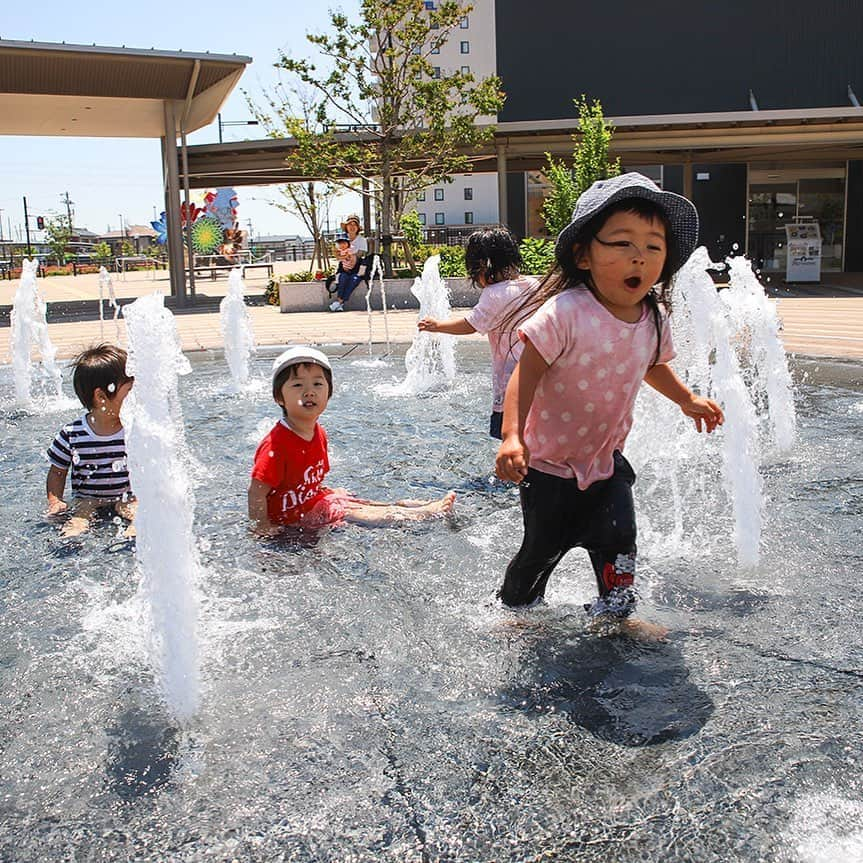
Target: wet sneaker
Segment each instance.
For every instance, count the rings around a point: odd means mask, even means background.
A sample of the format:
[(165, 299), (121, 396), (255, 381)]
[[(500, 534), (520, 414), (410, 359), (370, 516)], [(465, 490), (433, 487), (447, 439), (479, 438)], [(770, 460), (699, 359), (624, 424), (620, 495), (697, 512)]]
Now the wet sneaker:
[(343, 311), (343, 305), (337, 301), (335, 301), (329, 305), (330, 311), (334, 312), (339, 311)]

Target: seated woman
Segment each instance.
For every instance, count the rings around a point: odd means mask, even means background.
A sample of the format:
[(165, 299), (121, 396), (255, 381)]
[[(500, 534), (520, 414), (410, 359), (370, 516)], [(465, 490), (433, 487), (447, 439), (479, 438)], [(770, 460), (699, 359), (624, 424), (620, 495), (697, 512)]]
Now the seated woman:
[[(341, 226), (346, 233), (338, 238), (336, 242), (340, 247), (339, 252), (340, 262), (336, 275), (336, 290), (337, 298), (329, 307), (331, 311), (342, 311), (350, 296), (359, 283), (368, 277), (368, 264), (367, 260), (368, 246), (366, 239), (360, 234), (360, 221), (358, 215), (350, 215)], [(343, 239), (347, 239), (347, 247), (343, 248)]]

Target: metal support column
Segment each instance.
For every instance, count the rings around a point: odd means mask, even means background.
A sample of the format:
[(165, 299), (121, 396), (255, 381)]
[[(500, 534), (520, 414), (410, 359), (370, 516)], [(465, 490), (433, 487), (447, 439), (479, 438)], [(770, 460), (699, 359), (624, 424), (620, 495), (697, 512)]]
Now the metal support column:
[(362, 178), (362, 198), (363, 220), (363, 226), (364, 234), (367, 238), (371, 236), (371, 202), (369, 194), (370, 190), (369, 180), (366, 178)]
[(165, 196), (167, 231), (168, 261), (170, 273), (171, 292), (178, 308), (185, 307), (187, 302), (185, 270), (183, 256), (181, 222), (179, 210), (179, 184), (176, 109), (174, 101), (164, 100), (165, 134), (163, 140)]
[(507, 162), (505, 148), (505, 144), (501, 142), (497, 144), (497, 165), (498, 187), (498, 207), (499, 209), (498, 220), (501, 225), (508, 226), (507, 189)]

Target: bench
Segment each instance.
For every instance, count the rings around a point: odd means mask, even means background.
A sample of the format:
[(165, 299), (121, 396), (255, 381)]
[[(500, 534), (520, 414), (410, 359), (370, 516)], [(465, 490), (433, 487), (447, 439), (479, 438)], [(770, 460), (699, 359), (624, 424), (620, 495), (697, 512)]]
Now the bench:
[[(250, 269), (266, 269), (268, 277), (272, 277), (274, 269), (273, 263), (269, 263), (261, 262), (261, 263), (217, 265), (218, 264), (202, 265), (195, 265), (194, 270), (196, 278), (209, 274), (211, 280), (215, 280), (222, 273), (227, 274), (238, 266), (241, 269), (243, 278), (245, 278), (246, 271)], [(187, 267), (186, 274), (188, 276), (189, 271)]]

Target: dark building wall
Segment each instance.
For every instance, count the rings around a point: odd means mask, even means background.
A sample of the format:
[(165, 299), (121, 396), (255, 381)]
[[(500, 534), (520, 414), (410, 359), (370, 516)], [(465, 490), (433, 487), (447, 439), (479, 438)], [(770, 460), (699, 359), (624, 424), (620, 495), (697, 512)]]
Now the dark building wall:
[(847, 192), (847, 211), (845, 241), (845, 272), (863, 272), (863, 161), (852, 161), (848, 163)]
[(522, 171), (514, 173), (507, 173), (507, 226), (520, 240), (526, 236), (526, 200), (525, 175)]
[(528, 19), (525, 0), (496, 0), (497, 68), (508, 96), (499, 120), (504, 121), (569, 118), (576, 115), (572, 100), (583, 93), (600, 100), (606, 116), (750, 110), (749, 91), (751, 87), (762, 110), (848, 106), (847, 85), (863, 100), (863, 14), (859, 0), (757, 0), (730, 0), (721, 4), (704, 0), (661, 0), (591, 4), (560, 0), (531, 0)]
[[(746, 242), (746, 220), (747, 170), (745, 165), (713, 165), (693, 165), (693, 201), (699, 213), (699, 244), (707, 247), (711, 259), (718, 262), (733, 254), (743, 254)], [(709, 175), (709, 179), (697, 179), (699, 174)]]

